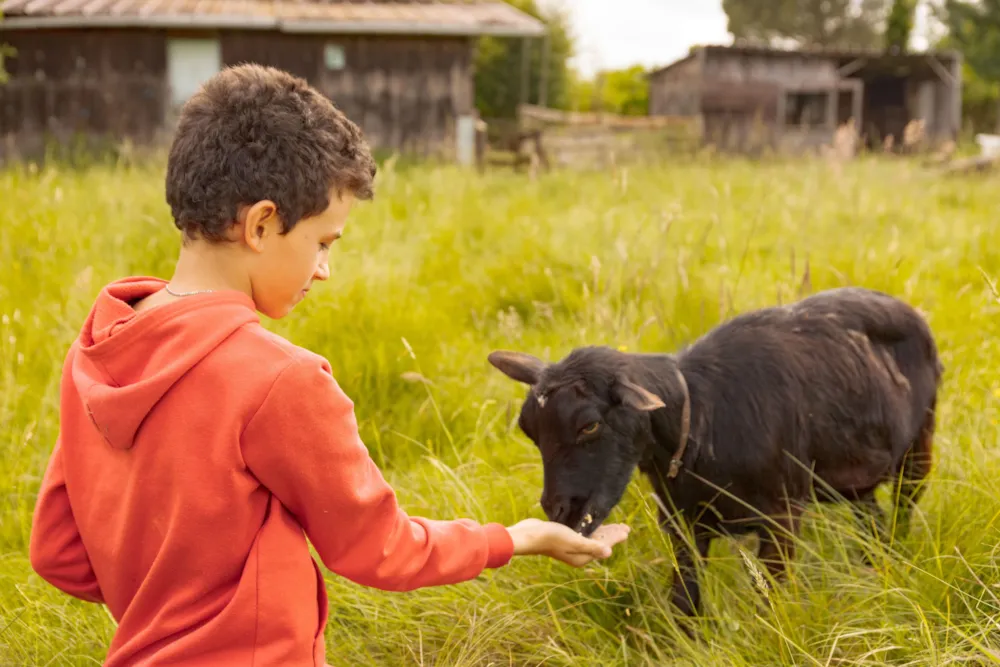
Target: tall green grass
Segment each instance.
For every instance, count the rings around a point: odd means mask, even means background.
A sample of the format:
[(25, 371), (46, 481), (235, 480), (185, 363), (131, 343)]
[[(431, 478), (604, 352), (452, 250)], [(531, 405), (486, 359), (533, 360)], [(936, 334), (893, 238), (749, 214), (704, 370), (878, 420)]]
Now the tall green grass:
[[(367, 589), (330, 575), (329, 661), (338, 665), (980, 665), (1000, 663), (1000, 456), (996, 450), (1000, 407), (1000, 309), (986, 279), (1000, 274), (996, 184), (986, 179), (944, 180), (909, 164), (862, 160), (840, 172), (818, 162), (762, 165), (732, 160), (596, 173), (551, 173), (533, 181), (503, 171), (484, 177), (447, 168), (382, 169), (376, 202), (359, 207), (332, 255), (333, 278), (287, 319), (265, 325), (328, 358), (339, 381), (356, 402), (363, 437), (410, 514), (511, 523), (540, 513), (541, 461), (515, 425), (522, 389), (488, 366), (485, 355), (497, 347), (523, 349), (555, 360), (579, 344), (605, 344), (640, 351), (674, 350), (734, 313), (795, 298), (800, 292), (850, 284), (880, 288), (907, 299), (929, 315), (947, 368), (939, 414), (936, 467), (909, 536), (881, 552), (842, 508), (816, 508), (806, 519), (796, 561), (782, 586), (757, 578), (752, 543), (715, 542), (702, 578), (705, 612), (692, 639), (680, 630), (668, 601), (673, 553), (656, 526), (656, 506), (639, 476), (610, 520), (631, 523), (633, 534), (611, 559), (579, 570), (541, 559), (522, 559), (467, 584), (399, 594)], [(32, 574), (26, 555), (32, 509), (45, 461), (58, 430), (57, 383), (63, 356), (102, 284), (125, 274), (169, 275), (179, 241), (162, 197), (162, 164), (77, 171), (14, 169), (0, 172), (0, 546), (0, 665), (99, 665), (115, 627), (103, 608), (69, 599)], [(861, 565), (861, 549), (876, 550), (874, 568)]]

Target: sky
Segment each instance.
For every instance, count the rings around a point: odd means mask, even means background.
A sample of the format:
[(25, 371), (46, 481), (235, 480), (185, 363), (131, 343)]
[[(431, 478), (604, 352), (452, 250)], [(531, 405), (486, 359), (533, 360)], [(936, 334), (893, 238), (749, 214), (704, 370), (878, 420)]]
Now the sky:
[[(540, 0), (541, 5), (568, 8), (573, 30), (578, 40), (578, 54), (570, 64), (590, 78), (598, 69), (617, 69), (636, 64), (652, 67), (668, 64), (686, 55), (690, 46), (697, 44), (729, 44), (733, 40), (727, 31), (727, 20), (722, 8), (722, 0)], [(915, 33), (919, 33), (926, 27), (923, 12), (918, 12)], [(914, 41), (914, 47), (920, 48), (924, 42), (919, 36)]]

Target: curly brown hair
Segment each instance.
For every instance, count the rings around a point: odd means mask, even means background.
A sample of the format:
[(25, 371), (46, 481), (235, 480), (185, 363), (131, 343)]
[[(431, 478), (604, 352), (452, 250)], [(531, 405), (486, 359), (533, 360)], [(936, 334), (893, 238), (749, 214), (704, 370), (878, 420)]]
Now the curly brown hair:
[(224, 240), (241, 207), (268, 198), (276, 204), (285, 234), (302, 219), (319, 214), (329, 206), (330, 191), (347, 192), (362, 200), (372, 199), (376, 165), (360, 129), (326, 98), (301, 78), (275, 68), (251, 64), (228, 67), (208, 80), (182, 109), (169, 154), (166, 176), (166, 198), (176, 225), (189, 238), (201, 238), (212, 241)]

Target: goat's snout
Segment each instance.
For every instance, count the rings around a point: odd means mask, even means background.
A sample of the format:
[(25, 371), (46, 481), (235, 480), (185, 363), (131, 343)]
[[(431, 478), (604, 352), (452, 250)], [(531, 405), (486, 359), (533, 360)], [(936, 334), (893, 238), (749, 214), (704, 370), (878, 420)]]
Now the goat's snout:
[(549, 494), (543, 493), (541, 500), (541, 504), (544, 511), (550, 520), (565, 525), (570, 526), (572, 521), (582, 512), (586, 499), (582, 497), (560, 497)]

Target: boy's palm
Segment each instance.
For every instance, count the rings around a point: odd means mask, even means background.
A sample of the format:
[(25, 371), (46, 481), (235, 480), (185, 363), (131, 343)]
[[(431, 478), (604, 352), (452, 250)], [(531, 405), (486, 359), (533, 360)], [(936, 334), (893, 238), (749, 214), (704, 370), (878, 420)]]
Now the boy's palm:
[(526, 519), (512, 526), (508, 529), (513, 539), (515, 555), (543, 555), (559, 560), (575, 567), (581, 567), (596, 559), (610, 557), (613, 546), (625, 540), (631, 529), (623, 524), (611, 524), (602, 526), (588, 539), (564, 525), (554, 522), (535, 519)]

